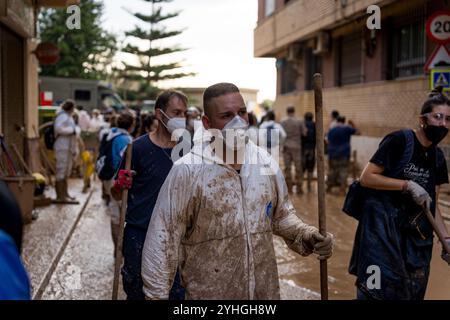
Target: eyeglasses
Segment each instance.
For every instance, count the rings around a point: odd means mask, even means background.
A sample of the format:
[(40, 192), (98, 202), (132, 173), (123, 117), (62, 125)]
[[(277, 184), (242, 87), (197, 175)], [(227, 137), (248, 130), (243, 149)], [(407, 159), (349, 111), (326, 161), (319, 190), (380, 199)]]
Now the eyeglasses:
[(450, 127), (450, 115), (446, 115), (442, 113), (427, 113), (422, 115), (424, 116), (436, 123), (440, 125), (444, 124), (446, 127)]

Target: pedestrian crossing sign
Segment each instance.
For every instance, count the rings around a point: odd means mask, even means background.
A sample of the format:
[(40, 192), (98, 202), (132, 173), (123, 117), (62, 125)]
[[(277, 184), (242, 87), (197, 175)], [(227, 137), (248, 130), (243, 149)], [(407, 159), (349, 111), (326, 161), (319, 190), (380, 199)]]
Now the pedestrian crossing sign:
[(432, 69), (430, 75), (430, 88), (431, 90), (437, 87), (437, 86), (441, 86), (443, 87), (443, 91), (450, 92), (450, 68), (435, 68), (437, 69)]

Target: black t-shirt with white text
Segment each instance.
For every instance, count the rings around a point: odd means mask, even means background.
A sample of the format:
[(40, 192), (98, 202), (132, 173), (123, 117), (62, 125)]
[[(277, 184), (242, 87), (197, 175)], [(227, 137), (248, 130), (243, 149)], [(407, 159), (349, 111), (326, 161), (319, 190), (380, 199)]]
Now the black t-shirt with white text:
[[(447, 167), (444, 155), (441, 149), (434, 146), (426, 147), (422, 146), (414, 133), (414, 148), (412, 156), (408, 164), (404, 167), (399, 176), (394, 178), (414, 181), (420, 185), (429, 193), (433, 200), (432, 210), (434, 213), (435, 187), (449, 182)], [(402, 131), (396, 131), (386, 136), (381, 143), (378, 149), (369, 162), (384, 167), (384, 172), (393, 172), (401, 161), (406, 149), (406, 137)], [(406, 196), (406, 205), (408, 209), (412, 210), (412, 214), (419, 212), (422, 209), (414, 203), (410, 196)]]

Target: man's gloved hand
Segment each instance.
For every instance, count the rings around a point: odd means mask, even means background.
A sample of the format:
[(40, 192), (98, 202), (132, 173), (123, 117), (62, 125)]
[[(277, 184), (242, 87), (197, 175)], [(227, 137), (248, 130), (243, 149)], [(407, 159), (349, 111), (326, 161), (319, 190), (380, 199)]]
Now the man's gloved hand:
[[(450, 253), (447, 253), (444, 248), (443, 246), (442, 251), (441, 258), (450, 265)], [(450, 237), (446, 237), (445, 239), (449, 247), (450, 247)]]
[(125, 189), (130, 189), (132, 185), (132, 178), (136, 173), (135, 171), (131, 170), (127, 170), (121, 169), (123, 170), (119, 170), (118, 177), (114, 184), (114, 188), (122, 190)]
[(430, 207), (432, 200), (430, 196), (426, 190), (421, 186), (417, 183), (411, 180), (410, 180), (405, 183), (403, 190), (404, 192), (410, 194), (413, 199), (416, 203), (417, 204), (421, 206), (426, 206), (426, 208), (430, 209)]
[(332, 256), (333, 242), (333, 238), (332, 234), (328, 233), (326, 237), (321, 234), (317, 228), (311, 226), (303, 235), (302, 240), (305, 245), (311, 249), (313, 253), (317, 254), (319, 260), (324, 260), (329, 258)]

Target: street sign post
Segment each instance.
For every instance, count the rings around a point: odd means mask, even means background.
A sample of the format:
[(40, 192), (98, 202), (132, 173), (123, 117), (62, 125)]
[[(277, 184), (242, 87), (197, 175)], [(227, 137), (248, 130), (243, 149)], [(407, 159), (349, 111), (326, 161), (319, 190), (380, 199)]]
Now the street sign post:
[(426, 31), (429, 38), (434, 42), (443, 45), (450, 43), (450, 10), (442, 10), (436, 12), (427, 19), (426, 27)]
[(39, 44), (34, 52), (41, 65), (53, 65), (57, 63), (60, 59), (60, 50), (55, 44), (48, 42), (44, 42)]
[(440, 68), (436, 69), (432, 69), (430, 73), (430, 89), (432, 90), (438, 86), (442, 86), (444, 92), (450, 92), (450, 68)]
[(429, 72), (433, 69), (442, 68), (446, 68), (450, 67), (450, 52), (445, 45), (439, 45), (434, 51), (426, 63), (424, 67), (425, 72), (427, 73)]
[(438, 86), (442, 86), (445, 92), (450, 92), (450, 53), (446, 46), (446, 45), (450, 43), (450, 10), (441, 10), (434, 13), (427, 19), (426, 26), (426, 31), (430, 40), (438, 44), (438, 47), (436, 48), (424, 67), (425, 71), (430, 71), (430, 89), (432, 90)]

